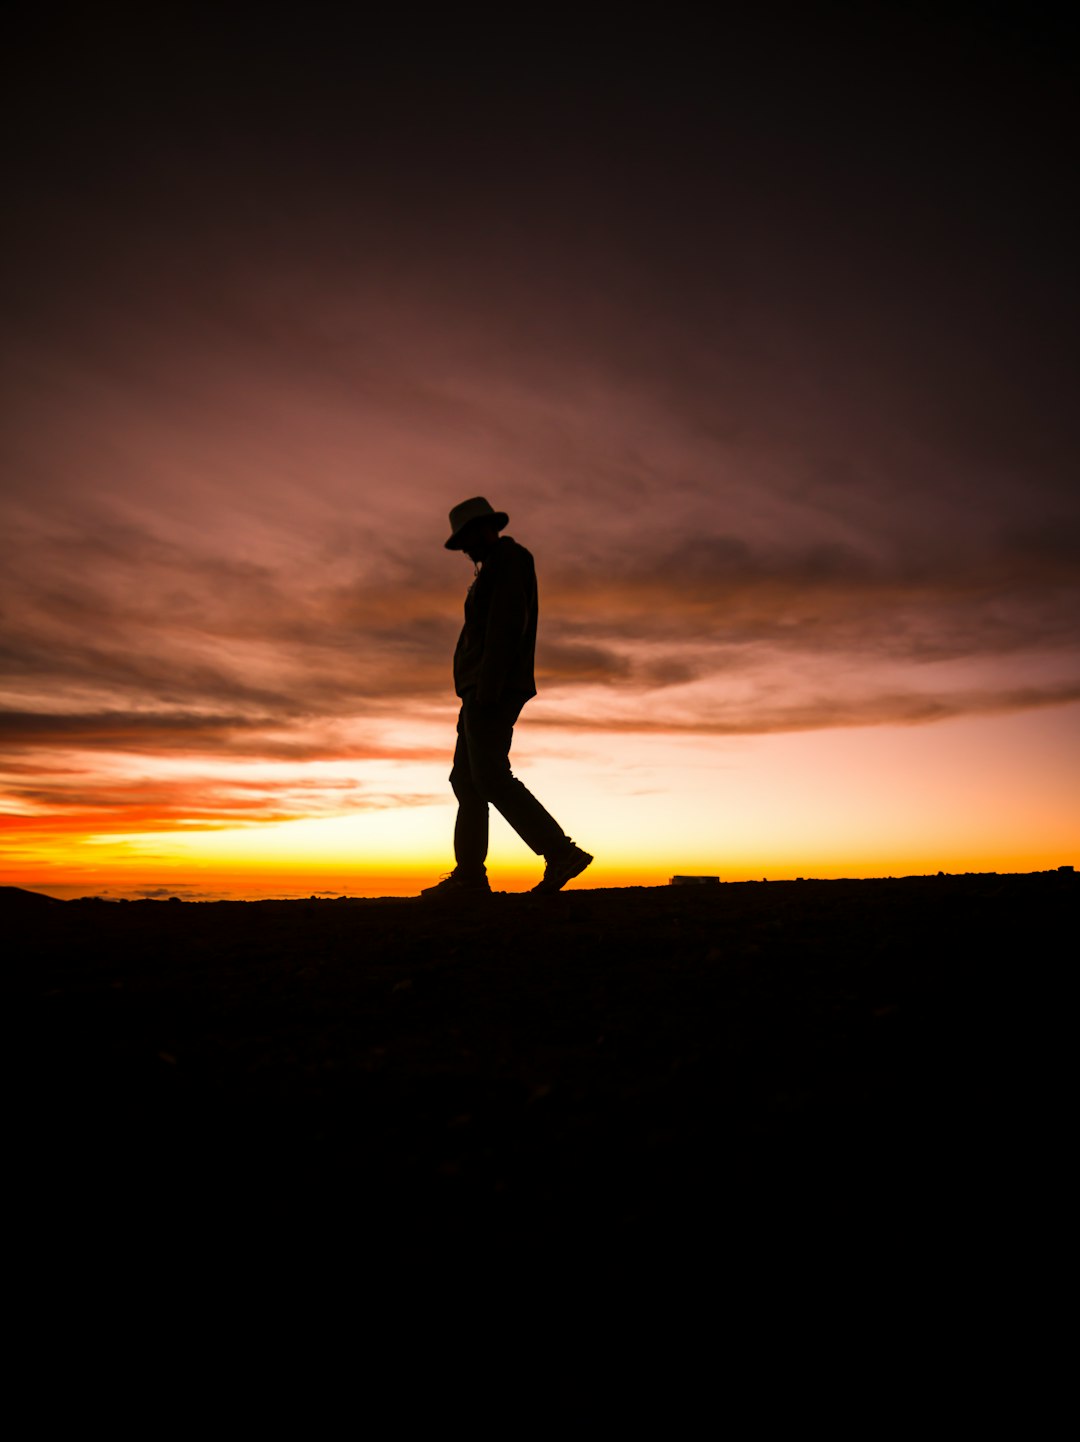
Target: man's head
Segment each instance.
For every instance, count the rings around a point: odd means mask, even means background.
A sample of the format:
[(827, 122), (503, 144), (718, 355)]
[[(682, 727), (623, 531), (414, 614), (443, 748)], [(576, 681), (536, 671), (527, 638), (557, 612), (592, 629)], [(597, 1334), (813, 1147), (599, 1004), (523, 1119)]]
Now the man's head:
[(493, 523), (480, 520), (474, 520), (466, 525), (462, 532), (459, 547), (474, 563), (483, 562), (499, 540), (499, 534)]
[(445, 545), (446, 549), (461, 550), (475, 562), (482, 561), (489, 553), (498, 540), (498, 534), (508, 523), (508, 514), (501, 512), (496, 512), (484, 497), (474, 497), (453, 508), (449, 515), (451, 534)]

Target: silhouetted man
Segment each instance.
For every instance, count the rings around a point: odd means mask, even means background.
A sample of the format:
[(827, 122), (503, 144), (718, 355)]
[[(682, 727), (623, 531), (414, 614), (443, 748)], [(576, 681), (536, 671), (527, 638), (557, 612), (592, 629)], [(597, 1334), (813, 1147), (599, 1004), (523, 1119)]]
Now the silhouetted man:
[(508, 514), (494, 511), (485, 498), (476, 496), (450, 511), (451, 534), (445, 548), (463, 551), (474, 563), (477, 572), (465, 600), (465, 619), (453, 661), (455, 689), (462, 702), (457, 728), (458, 737), (450, 780), (458, 805), (454, 837), (456, 868), (439, 883), (421, 892), (425, 896), (490, 893), (485, 863), (488, 849), (489, 803), (494, 805), (532, 850), (546, 859), (545, 875), (534, 892), (556, 892), (591, 863), (593, 857), (573, 843), (527, 788), (512, 775), (509, 758), (513, 727), (524, 704), (535, 694), (534, 661), (538, 605), (533, 555), (509, 537), (498, 534), (508, 524)]

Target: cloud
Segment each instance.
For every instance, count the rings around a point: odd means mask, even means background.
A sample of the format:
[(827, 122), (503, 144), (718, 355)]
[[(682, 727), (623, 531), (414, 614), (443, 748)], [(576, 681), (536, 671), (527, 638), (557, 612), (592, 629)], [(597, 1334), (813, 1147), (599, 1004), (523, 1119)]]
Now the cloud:
[(125, 781), (96, 774), (91, 764), (77, 779), (44, 771), (34, 784), (17, 783), (5, 785), (5, 852), (16, 855), (22, 847), (60, 839), (76, 842), (81, 838), (234, 829), (260, 824), (442, 803), (444, 796), (434, 793), (379, 790), (350, 778), (276, 773), (254, 781), (240, 775), (175, 778), (153, 772)]
[[(13, 751), (68, 749), (289, 759), (390, 760), (434, 759), (432, 748), (393, 745), (381, 734), (390, 718), (412, 708), (450, 709), (449, 664), (467, 572), (458, 558), (409, 552), (400, 536), (374, 559), (320, 567), (309, 549), (275, 563), (194, 551), (135, 528), (106, 526), (95, 532), (17, 538), (6, 587), (4, 639), (9, 705), (0, 715), (0, 733)], [(1080, 592), (1078, 527), (1031, 527), (973, 544), (875, 547), (870, 540), (755, 543), (735, 534), (693, 534), (583, 564), (561, 547), (541, 575), (542, 619), (538, 669), (542, 689), (565, 706), (566, 724), (596, 725), (596, 687), (639, 698), (645, 716), (653, 693), (709, 681), (717, 713), (737, 699), (751, 730), (803, 725), (806, 685), (825, 696), (821, 667), (863, 668), (865, 698), (838, 696), (831, 713), (838, 726), (861, 714), (933, 717), (934, 707), (917, 699), (933, 666), (945, 709), (963, 707), (959, 687), (943, 681), (939, 663), (1044, 655), (1075, 656), (1074, 615)], [(909, 666), (911, 684), (901, 691), (880, 684), (882, 667)], [(766, 691), (782, 673), (791, 694), (779, 710)], [(1002, 673), (1002, 696), (1029, 695)], [(591, 720), (573, 702), (576, 691), (590, 694)], [(827, 724), (828, 708), (812, 701), (813, 725)], [(366, 738), (355, 729), (366, 717), (375, 729)]]
[(725, 736), (773, 734), (838, 728), (895, 725), (921, 725), (962, 717), (1006, 714), (1012, 712), (1067, 705), (1080, 700), (1080, 681), (1056, 685), (947, 693), (885, 692), (852, 698), (829, 693), (803, 697), (787, 704), (759, 704), (750, 708), (722, 701), (707, 707), (666, 710), (663, 716), (573, 713), (560, 715), (538, 714), (531, 718), (532, 724), (616, 734), (671, 735), (687, 734)]
[[(424, 745), (398, 745), (380, 740), (359, 741), (313, 724), (296, 723), (291, 727), (270, 716), (211, 715), (170, 712), (33, 713), (0, 710), (0, 740), (10, 753), (93, 751), (140, 755), (212, 757), (219, 756), (271, 761), (418, 761), (441, 759), (444, 751)], [(0, 770), (15, 774), (36, 769), (31, 763), (2, 762)]]
[(693, 537), (656, 555), (618, 556), (608, 571), (567, 569), (557, 573), (544, 598), (555, 638), (587, 636), (610, 642), (723, 646), (725, 668), (731, 665), (731, 647), (761, 645), (808, 653), (871, 653), (913, 661), (1007, 653), (1032, 648), (1065, 649), (1076, 647), (1073, 618), (1080, 593), (1080, 547), (1066, 534), (1004, 538), (991, 547), (898, 548), (891, 554), (874, 554), (870, 546), (777, 544), (753, 548), (735, 536)]

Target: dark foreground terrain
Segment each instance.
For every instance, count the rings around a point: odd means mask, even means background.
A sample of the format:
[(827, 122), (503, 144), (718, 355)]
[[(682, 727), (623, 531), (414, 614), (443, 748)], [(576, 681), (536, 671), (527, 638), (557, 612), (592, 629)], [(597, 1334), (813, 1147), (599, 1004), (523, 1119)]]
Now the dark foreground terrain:
[(1017, 1164), (1032, 1094), (1026, 1065), (1061, 968), (1061, 940), (1073, 931), (1078, 880), (1066, 872), (573, 892), (549, 898), (506, 895), (467, 907), (413, 900), (222, 903), (55, 901), (7, 888), (0, 896), (10, 971), (33, 995), (26, 1071), (33, 1154), (23, 1180), (58, 1228), (98, 1211), (144, 1218), (168, 1201), (173, 1226), (222, 1212), (294, 1216), (302, 1230), (347, 1223), (359, 1238), (449, 1238), (457, 1246), (566, 1234), (636, 1240), (724, 1234), (723, 1223), (750, 1220), (767, 1229), (876, 1217), (886, 1251), (894, 1228), (950, 1217), (959, 1227)]

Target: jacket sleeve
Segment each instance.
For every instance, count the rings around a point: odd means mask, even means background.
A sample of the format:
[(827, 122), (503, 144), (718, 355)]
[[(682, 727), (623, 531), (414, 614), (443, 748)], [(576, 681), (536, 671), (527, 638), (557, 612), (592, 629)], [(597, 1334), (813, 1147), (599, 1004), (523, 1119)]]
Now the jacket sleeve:
[(489, 608), (476, 698), (479, 705), (494, 705), (500, 698), (510, 674), (528, 624), (531, 592), (530, 563), (520, 552), (512, 551), (500, 558)]

